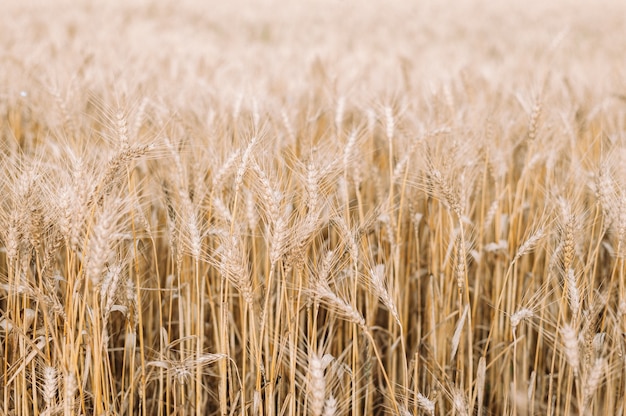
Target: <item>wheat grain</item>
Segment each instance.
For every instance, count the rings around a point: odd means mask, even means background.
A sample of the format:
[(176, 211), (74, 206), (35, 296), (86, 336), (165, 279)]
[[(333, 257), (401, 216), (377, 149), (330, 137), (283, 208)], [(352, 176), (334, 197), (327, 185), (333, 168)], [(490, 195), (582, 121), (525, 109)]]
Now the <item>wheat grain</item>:
[(539, 228), (519, 247), (513, 259), (512, 263), (516, 262), (522, 257), (532, 251), (535, 247), (542, 239), (544, 236), (544, 228)]
[(566, 279), (567, 283), (567, 291), (569, 300), (569, 304), (573, 314), (575, 317), (578, 313), (580, 308), (580, 295), (576, 281), (573, 269), (569, 268), (567, 271)]
[[(446, 414), (620, 414), (623, 407), (623, 338), (625, 314), (626, 175), (622, 75), (618, 69), (625, 3), (613, 0), (591, 5), (530, 1), (516, 8), (480, 0), (450, 8), (433, 1), (422, 8), (400, 0), (385, 3), (323, 0), (309, 4), (272, 0), (260, 3), (237, 0), (212, 4), (183, 0), (174, 7), (150, 1), (112, 1), (69, 8), (64, 0), (31, 3), (6, 1), (0, 19), (0, 138), (0, 370), (3, 375), (0, 414), (146, 414), (295, 415)], [(573, 31), (551, 34), (553, 11)], [(487, 8), (492, 25), (482, 25)]]
[(435, 402), (429, 399), (429, 398), (418, 392), (417, 395), (416, 399), (419, 406), (421, 408), (425, 411), (432, 416), (434, 416), (435, 412)]
[(63, 378), (64, 382), (64, 393), (63, 402), (64, 416), (70, 416), (74, 414), (75, 406), (75, 398), (76, 392), (78, 388), (76, 377), (73, 373), (66, 373)]
[(466, 318), (467, 318), (469, 307), (470, 306), (466, 305), (461, 316), (458, 321), (451, 339), (451, 344), (450, 361), (453, 362), (457, 352)]
[(309, 358), (308, 374), (309, 378), (308, 387), (310, 413), (314, 416), (321, 416), (325, 407), (326, 385), (325, 369), (333, 358), (333, 357), (327, 354), (323, 356), (320, 356), (313, 352)]
[(464, 394), (461, 390), (457, 388), (453, 388), (452, 393), (452, 403), (455, 410), (459, 415), (464, 416), (469, 416), (468, 404)]
[(580, 356), (579, 348), (578, 343), (578, 338), (575, 330), (569, 324), (565, 324), (561, 329), (561, 334), (563, 339), (565, 356), (569, 365), (576, 376), (579, 374)]
[(393, 113), (393, 109), (389, 106), (385, 106), (384, 110), (385, 114), (385, 130), (387, 139), (390, 141), (394, 138), (395, 124), (394, 116)]
[(50, 409), (56, 405), (55, 400), (57, 394), (58, 388), (58, 374), (56, 368), (49, 366), (44, 366), (43, 371), (43, 381), (42, 394), (46, 409)]
[(248, 169), (249, 161), (251, 157), (252, 151), (258, 140), (256, 136), (250, 140), (248, 145), (244, 151), (242, 155), (241, 162), (236, 172), (235, 179), (235, 194), (237, 194), (243, 182), (244, 175)]
[(340, 132), (342, 127), (343, 123), (345, 108), (345, 101), (346, 101), (344, 96), (340, 96), (337, 101), (337, 105), (335, 113), (335, 127), (338, 132)]
[(326, 400), (324, 405), (323, 416), (336, 416), (338, 412), (338, 404), (336, 398), (331, 394)]
[(402, 326), (398, 312), (395, 304), (391, 296), (385, 286), (384, 280), (385, 272), (385, 264), (378, 264), (371, 270), (369, 274), (371, 285), (374, 291), (391, 313), (398, 324), (398, 325)]
[(596, 359), (592, 367), (586, 377), (584, 389), (584, 403), (588, 404), (589, 402), (601, 383), (604, 377), (604, 373), (606, 366), (606, 359), (602, 357)]
[[(477, 413), (478, 416), (481, 416), (483, 407), (486, 378), (486, 358), (483, 356), (481, 356), (478, 363), (476, 382), (476, 388), (478, 404)], [(434, 405), (431, 413), (432, 415), (434, 412)]]
[(520, 323), (524, 320), (532, 318), (536, 315), (534, 313), (531, 309), (527, 308), (522, 308), (518, 310), (510, 317), (511, 327), (514, 332), (515, 330)]

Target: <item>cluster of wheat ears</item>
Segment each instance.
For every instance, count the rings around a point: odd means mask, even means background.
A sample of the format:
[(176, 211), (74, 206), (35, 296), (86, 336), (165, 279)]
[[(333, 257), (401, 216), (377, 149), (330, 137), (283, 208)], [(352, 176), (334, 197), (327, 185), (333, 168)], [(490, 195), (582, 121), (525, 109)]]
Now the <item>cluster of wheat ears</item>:
[[(535, 61), (514, 50), (507, 59), (499, 42), (515, 46), (514, 38), (472, 37), (459, 28), (464, 18), (447, 15), (456, 26), (423, 37), (436, 47), (407, 49), (432, 64), (437, 49), (455, 64), (448, 77), (436, 78), (437, 67), (422, 68), (410, 55), (398, 58), (416, 36), (386, 53), (357, 21), (346, 20), (363, 45), (330, 28), (355, 10), (318, 10), (316, 40), (300, 49), (294, 43), (309, 12), (256, 10), (260, 19), (240, 18), (238, 34), (223, 33), (227, 26), (211, 27), (198, 11), (134, 3), (131, 8), (87, 5), (60, 10), (43, 9), (41, 14), (58, 13), (49, 22), (23, 5), (3, 17), (0, 87), (0, 415), (325, 415), (622, 415), (626, 405), (626, 134), (625, 74), (615, 69), (611, 46), (601, 49), (583, 41), (609, 39), (583, 30), (604, 20), (574, 21), (569, 35), (549, 30), (530, 39)], [(445, 53), (449, 39), (485, 46), (486, 54), (460, 62)], [(361, 12), (373, 21), (402, 22), (403, 2), (389, 2), (397, 13), (385, 18), (376, 7)], [(588, 83), (585, 71), (608, 66), (607, 76)], [(352, 54), (336, 63), (331, 52), (345, 46)], [(544, 56), (539, 53), (542, 38), (556, 41)], [(576, 62), (571, 51), (588, 52), (589, 62)], [(366, 70), (373, 56), (381, 58), (377, 69)], [(197, 41), (185, 28), (201, 31), (203, 41)], [(241, 15), (225, 8), (217, 17)], [(229, 50), (209, 49), (223, 41)]]

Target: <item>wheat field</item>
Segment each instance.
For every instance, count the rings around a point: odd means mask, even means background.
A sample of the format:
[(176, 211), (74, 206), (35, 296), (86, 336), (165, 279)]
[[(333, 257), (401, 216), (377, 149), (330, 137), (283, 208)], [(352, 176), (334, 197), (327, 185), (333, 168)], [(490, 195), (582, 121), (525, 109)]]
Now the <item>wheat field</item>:
[(618, 1), (410, 1), (406, 0), (112, 1), (5, 1), (0, 7), (0, 254), (0, 415), (233, 415), (268, 416), (399, 415), (624, 415), (626, 404), (626, 70), (626, 3)]

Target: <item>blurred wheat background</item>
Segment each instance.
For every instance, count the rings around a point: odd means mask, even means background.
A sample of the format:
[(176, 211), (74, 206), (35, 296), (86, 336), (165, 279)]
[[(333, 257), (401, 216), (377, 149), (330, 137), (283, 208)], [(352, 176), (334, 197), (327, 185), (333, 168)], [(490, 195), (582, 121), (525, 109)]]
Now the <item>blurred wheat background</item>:
[(0, 14), (0, 415), (418, 415), (623, 415), (626, 404), (626, 27), (626, 3), (615, 1), (414, 1), (210, 1), (4, 1)]

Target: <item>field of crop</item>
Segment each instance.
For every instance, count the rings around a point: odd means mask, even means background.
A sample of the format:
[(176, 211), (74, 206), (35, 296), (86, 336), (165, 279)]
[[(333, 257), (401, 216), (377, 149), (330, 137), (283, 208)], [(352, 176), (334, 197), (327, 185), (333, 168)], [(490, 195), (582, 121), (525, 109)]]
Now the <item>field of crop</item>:
[(626, 3), (620, 1), (348, 0), (123, 1), (8, 0), (0, 9), (0, 415), (233, 415), (268, 416), (399, 415), (624, 415), (626, 404), (626, 64)]

